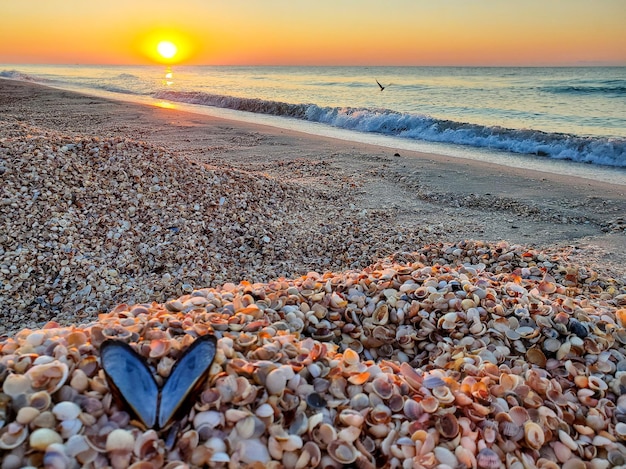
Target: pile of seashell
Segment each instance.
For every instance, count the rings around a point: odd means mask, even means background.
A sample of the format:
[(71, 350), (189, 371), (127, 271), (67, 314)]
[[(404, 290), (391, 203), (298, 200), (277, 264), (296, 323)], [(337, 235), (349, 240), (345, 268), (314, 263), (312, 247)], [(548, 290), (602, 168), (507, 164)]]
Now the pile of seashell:
[[(601, 469), (626, 465), (626, 287), (583, 268), (523, 247), (467, 241), (451, 246), (427, 246), (420, 251), (387, 259), (360, 271), (313, 273), (291, 280), (281, 279), (264, 284), (240, 283), (198, 290), (163, 304), (122, 304), (89, 325), (62, 327), (52, 322), (40, 330), (23, 330), (0, 343), (0, 456), (3, 469), (27, 466), (143, 468), (224, 467), (331, 468), (349, 465), (362, 468), (588, 468)], [(193, 406), (169, 432), (143, 428), (123, 403), (113, 398), (99, 359), (99, 347), (107, 338), (127, 342), (145, 360), (161, 387), (174, 365), (195, 338), (211, 333), (219, 339), (207, 382), (193, 398)]]
[(0, 218), (3, 222), (0, 240), (0, 336), (26, 327), (39, 328), (52, 318), (63, 324), (91, 320), (122, 302), (165, 301), (195, 288), (245, 279), (261, 282), (284, 276), (302, 275), (310, 270), (323, 271), (365, 267), (375, 260), (416, 244), (423, 245), (422, 231), (434, 241), (437, 228), (404, 229), (389, 221), (390, 213), (370, 210), (365, 218), (356, 210), (346, 210), (352, 192), (341, 193), (341, 208), (328, 203), (328, 194), (260, 174), (206, 165), (147, 143), (119, 137), (66, 136), (57, 132), (0, 120)]

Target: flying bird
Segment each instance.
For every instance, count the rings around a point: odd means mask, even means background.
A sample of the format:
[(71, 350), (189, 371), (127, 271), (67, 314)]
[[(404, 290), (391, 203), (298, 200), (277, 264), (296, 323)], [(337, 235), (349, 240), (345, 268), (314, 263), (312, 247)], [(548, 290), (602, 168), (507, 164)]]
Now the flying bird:
[(376, 78), (376, 82), (380, 88), (381, 93), (386, 87), (386, 86), (381, 85), (379, 81)]

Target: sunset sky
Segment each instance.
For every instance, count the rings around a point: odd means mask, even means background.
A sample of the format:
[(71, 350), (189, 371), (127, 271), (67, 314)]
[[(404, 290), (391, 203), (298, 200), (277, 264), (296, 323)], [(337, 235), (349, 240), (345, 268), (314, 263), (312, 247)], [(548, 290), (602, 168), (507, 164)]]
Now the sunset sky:
[(626, 65), (626, 2), (622, 0), (384, 0), (178, 0), (112, 0), (100, 1), (76, 0), (0, 0), (0, 63), (121, 64), (145, 64), (169, 61), (156, 53), (157, 43), (170, 40), (178, 49), (171, 62), (194, 64), (343, 65), (586, 65), (595, 64)]

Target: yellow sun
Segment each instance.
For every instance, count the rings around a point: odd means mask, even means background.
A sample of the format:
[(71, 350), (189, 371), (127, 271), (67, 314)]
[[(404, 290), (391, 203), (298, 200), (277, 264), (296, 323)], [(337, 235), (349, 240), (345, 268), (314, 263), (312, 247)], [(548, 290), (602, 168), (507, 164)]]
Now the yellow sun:
[(157, 48), (158, 53), (165, 59), (172, 59), (176, 54), (178, 50), (177, 46), (173, 43), (169, 41), (162, 41), (158, 43)]

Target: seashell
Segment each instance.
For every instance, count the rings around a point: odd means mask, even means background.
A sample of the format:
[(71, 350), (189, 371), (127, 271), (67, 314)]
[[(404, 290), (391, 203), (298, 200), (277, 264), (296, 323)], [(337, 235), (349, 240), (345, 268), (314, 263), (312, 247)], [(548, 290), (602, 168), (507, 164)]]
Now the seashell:
[(16, 416), (15, 421), (20, 424), (26, 426), (30, 424), (35, 418), (39, 416), (41, 411), (35, 407), (26, 406), (19, 409)]
[(616, 436), (617, 436), (622, 440), (626, 440), (626, 423), (624, 422), (618, 422), (615, 426), (615, 430)]
[[(297, 413), (294, 419), (289, 428), (289, 432), (300, 436), (304, 435), (308, 431), (309, 425), (309, 419), (304, 411), (299, 413)], [(261, 430), (261, 435), (263, 432)]]
[(44, 390), (50, 394), (52, 394), (61, 388), (65, 383), (69, 374), (68, 366), (64, 363), (57, 360), (52, 361), (52, 362), (31, 367), (25, 374), (30, 380), (32, 388), (35, 390)]
[(96, 373), (99, 368), (98, 362), (96, 356), (90, 355), (82, 359), (81, 359), (77, 366), (77, 369), (81, 370), (87, 377), (92, 378)]
[(454, 414), (450, 413), (446, 413), (441, 416), (436, 422), (436, 426), (441, 436), (447, 439), (454, 439), (459, 433), (459, 426), (457, 418)]
[(535, 327), (527, 326), (522, 326), (515, 330), (515, 332), (516, 332), (521, 336), (519, 337), (526, 339), (530, 339), (536, 337), (539, 333), (539, 329)]
[(79, 419), (71, 419), (69, 420), (64, 420), (60, 422), (57, 428), (64, 440), (72, 436), (78, 434), (82, 430), (83, 426), (83, 422)]
[(274, 417), (274, 409), (271, 405), (266, 402), (265, 402), (258, 407), (255, 413), (256, 416), (262, 419), (271, 418), (269, 417)]
[(2, 389), (5, 394), (13, 398), (17, 397), (18, 395), (27, 393), (32, 391), (31, 382), (26, 375), (18, 374), (11, 373), (5, 378)]
[(345, 364), (349, 366), (353, 366), (359, 363), (359, 355), (356, 351), (351, 349), (350, 347), (343, 352), (343, 360)]
[(552, 448), (557, 459), (561, 464), (569, 460), (572, 456), (572, 450), (560, 441), (555, 441), (551, 443)]
[(282, 368), (277, 368), (271, 371), (270, 371), (266, 378), (265, 386), (269, 394), (275, 395), (279, 396), (282, 395), (286, 387), (287, 381), (287, 377)]
[(350, 403), (350, 408), (359, 411), (366, 408), (370, 406), (370, 402), (369, 398), (366, 394), (362, 393), (358, 393), (351, 398)]
[(266, 445), (257, 439), (250, 439), (246, 440), (239, 440), (235, 446), (235, 452), (238, 456), (244, 465), (254, 465), (255, 463), (261, 467), (265, 467), (270, 462), (271, 458)]
[(48, 446), (54, 443), (59, 443), (60, 445), (63, 441), (62, 437), (55, 431), (51, 429), (47, 428), (39, 428), (32, 432), (29, 439), (29, 443), (31, 448), (41, 451), (45, 451)]
[(297, 469), (304, 469), (310, 467), (318, 467), (321, 461), (322, 456), (321, 451), (318, 445), (311, 441), (307, 441), (304, 445), (296, 462), (294, 468)]
[(554, 352), (558, 351), (562, 344), (561, 341), (555, 338), (547, 338), (543, 341), (542, 345), (543, 349), (548, 352)]
[(556, 292), (557, 288), (556, 282), (554, 278), (550, 275), (546, 274), (542, 280), (537, 286), (537, 289), (541, 292), (545, 294), (551, 294)]
[(587, 464), (582, 460), (578, 458), (572, 458), (564, 463), (561, 467), (561, 469), (585, 469), (587, 468)]
[(332, 308), (336, 309), (340, 309), (344, 308), (348, 305), (348, 301), (341, 297), (338, 293), (334, 292), (332, 293), (330, 300), (330, 304)]
[(432, 393), (435, 398), (442, 404), (450, 404), (455, 401), (455, 397), (450, 389), (446, 386), (440, 386), (432, 389)]
[(602, 379), (596, 376), (592, 375), (588, 377), (588, 387), (593, 390), (598, 391), (606, 391), (608, 388), (608, 384)]
[(359, 437), (361, 433), (361, 429), (357, 427), (353, 426), (349, 426), (344, 428), (338, 432), (338, 438), (346, 442), (350, 443), (354, 443)]
[(500, 458), (496, 452), (486, 447), (481, 449), (476, 456), (477, 467), (483, 469), (499, 469), (502, 465)]
[(107, 435), (105, 451), (109, 454), (111, 463), (114, 469), (119, 469), (128, 467), (135, 445), (135, 439), (132, 433), (129, 431), (121, 429), (116, 429)]
[(530, 421), (524, 422), (524, 438), (526, 443), (530, 448), (538, 450), (542, 447), (545, 442), (545, 437), (543, 429), (537, 423)]
[(133, 454), (142, 461), (152, 460), (155, 466), (159, 459), (159, 437), (155, 430), (150, 429), (136, 437), (133, 450)]
[(389, 319), (389, 310), (388, 305), (384, 303), (377, 307), (372, 316), (373, 322), (374, 324), (383, 326), (386, 325)]
[(246, 417), (238, 420), (235, 425), (236, 430), (239, 437), (244, 440), (249, 439), (254, 437), (255, 431), (256, 421), (255, 416), (249, 415)]
[(501, 421), (499, 424), (499, 429), (502, 434), (513, 439), (519, 439), (517, 438), (523, 431), (523, 427), (511, 421)]
[(52, 412), (58, 420), (62, 421), (67, 420), (77, 419), (80, 415), (81, 411), (80, 407), (76, 404), (72, 402), (68, 401), (60, 402), (53, 407)]
[(28, 436), (28, 429), (23, 425), (19, 424), (15, 422), (11, 422), (4, 428), (2, 433), (0, 436), (0, 449), (5, 450), (10, 450), (18, 447), (22, 445)]
[(146, 428), (164, 429), (170, 426), (178, 415), (186, 412), (191, 403), (191, 398), (203, 384), (209, 371), (215, 355), (217, 340), (213, 335), (205, 335), (198, 338), (190, 345), (177, 362), (160, 393), (156, 382), (143, 358), (124, 342), (113, 340), (107, 340), (101, 345), (100, 352), (102, 364), (109, 385), (120, 401), (125, 402), (133, 413), (137, 416)]
[(518, 406), (512, 406), (509, 412), (509, 415), (512, 421), (519, 426), (523, 426), (530, 418), (528, 411), (524, 407)]
[(66, 453), (71, 457), (76, 458), (77, 461), (82, 464), (87, 464), (94, 461), (98, 454), (89, 444), (86, 437), (83, 435), (73, 435), (65, 443)]
[(318, 444), (321, 449), (326, 449), (329, 444), (333, 441), (337, 440), (337, 432), (333, 426), (327, 423), (323, 423), (311, 430), (311, 436), (313, 441)]
[(87, 390), (89, 385), (89, 379), (83, 370), (77, 368), (73, 371), (72, 376), (70, 380), (70, 386), (75, 390), (80, 393), (81, 393)]
[(541, 368), (545, 368), (547, 360), (545, 355), (542, 350), (536, 347), (532, 347), (526, 351), (526, 358), (528, 362), (538, 366)]
[(408, 398), (404, 403), (404, 413), (406, 417), (410, 420), (416, 420), (423, 415), (424, 411), (423, 407), (418, 402), (411, 398)]
[(405, 398), (402, 395), (398, 394), (394, 394), (389, 398), (388, 403), (388, 405), (392, 412), (395, 413), (402, 411), (404, 407)]
[(357, 460), (358, 452), (352, 444), (342, 440), (337, 439), (332, 441), (328, 445), (327, 452), (333, 460), (341, 464), (346, 465), (352, 464)]
[(348, 382), (355, 385), (361, 385), (367, 382), (371, 376), (369, 371), (365, 371), (363, 372), (351, 375), (348, 379)]
[(447, 448), (442, 446), (436, 446), (433, 451), (435, 456), (440, 465), (446, 467), (458, 467), (459, 462), (454, 452)]
[(353, 409), (347, 408), (342, 410), (338, 417), (340, 421), (344, 424), (349, 426), (360, 427), (363, 423), (365, 419), (363, 415), (359, 412)]
[(567, 325), (568, 330), (569, 330), (579, 338), (584, 339), (589, 333), (587, 329), (584, 324), (579, 321), (575, 319), (571, 318)]
[(427, 396), (420, 401), (421, 406), (423, 410), (424, 411), (428, 413), (432, 413), (436, 412), (439, 407), (440, 403), (438, 399), (433, 396)]
[(149, 357), (154, 358), (161, 358), (167, 355), (171, 348), (171, 341), (166, 339), (152, 339), (149, 345)]
[(607, 457), (609, 464), (610, 462), (613, 467), (623, 466), (626, 462), (626, 457), (623, 453), (618, 450), (615, 449), (613, 450), (608, 451)]
[(30, 426), (34, 428), (54, 428), (57, 423), (56, 419), (53, 414), (49, 411), (43, 411), (31, 422)]
[(53, 443), (47, 447), (45, 453), (43, 457), (43, 464), (46, 469), (65, 469), (71, 466), (71, 460), (68, 456), (64, 445), (59, 443)]
[(455, 455), (459, 463), (463, 467), (472, 468), (477, 467), (478, 463), (477, 464), (476, 458), (474, 452), (462, 446), (457, 446), (455, 450)]
[(28, 400), (30, 406), (42, 412), (46, 410), (50, 407), (52, 401), (50, 393), (46, 391), (40, 391), (29, 395)]
[(394, 388), (393, 384), (387, 379), (382, 376), (380, 376), (375, 378), (372, 382), (372, 388), (377, 395), (386, 400), (390, 398), (393, 394)]
[(386, 405), (380, 404), (371, 409), (367, 416), (369, 420), (373, 425), (384, 424), (388, 423), (391, 418), (391, 411)]
[(412, 366), (405, 362), (400, 364), (400, 371), (404, 379), (409, 386), (415, 390), (418, 390), (422, 386), (423, 382), (423, 376), (417, 373), (415, 369)]
[(429, 376), (425, 376), (423, 380), (422, 385), (428, 389), (433, 389), (439, 387), (445, 386), (446, 382), (438, 376), (434, 375), (427, 375)]
[(321, 395), (315, 392), (308, 395), (307, 396), (306, 401), (309, 406), (314, 409), (321, 409), (325, 407), (326, 407), (327, 403), (326, 399)]

